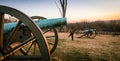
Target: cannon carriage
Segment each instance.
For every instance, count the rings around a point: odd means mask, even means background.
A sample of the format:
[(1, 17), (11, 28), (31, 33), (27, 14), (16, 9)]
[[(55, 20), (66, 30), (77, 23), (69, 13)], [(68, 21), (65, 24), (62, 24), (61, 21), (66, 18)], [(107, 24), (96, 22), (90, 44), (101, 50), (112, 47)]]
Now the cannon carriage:
[[(52, 52), (52, 49), (55, 49), (56, 45), (56, 42), (55, 43), (51, 49), (49, 48), (50, 46), (49, 47), (50, 42), (48, 42), (46, 38), (52, 37), (52, 36), (45, 37), (44, 34), (50, 30), (47, 29), (52, 29), (59, 26), (67, 24), (66, 23), (66, 18), (60, 18), (50, 19), (46, 19), (38, 21), (34, 21), (26, 15), (20, 11), (16, 9), (9, 7), (5, 6), (1, 6), (0, 4), (0, 60), (17, 60), (21, 59), (28, 60), (36, 60), (49, 61), (50, 59), (50, 55), (54, 50)], [(4, 23), (4, 18), (5, 14), (8, 14), (17, 18), (18, 20), (17, 22), (9, 23)], [(55, 41), (57, 40), (58, 42), (57, 37), (58, 37), (55, 29), (54, 31), (55, 35), (54, 37), (56, 38)], [(48, 30), (44, 32), (40, 29), (46, 29)]]

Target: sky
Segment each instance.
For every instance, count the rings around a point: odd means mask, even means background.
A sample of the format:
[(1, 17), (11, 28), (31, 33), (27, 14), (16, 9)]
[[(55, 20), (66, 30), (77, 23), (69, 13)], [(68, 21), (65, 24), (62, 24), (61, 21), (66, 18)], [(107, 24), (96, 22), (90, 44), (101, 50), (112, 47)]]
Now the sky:
[[(72, 21), (79, 20), (79, 21), (82, 20), (107, 20), (116, 19), (120, 19), (120, 0), (68, 0), (68, 4), (67, 11), (66, 15), (67, 19)], [(57, 6), (56, 3), (58, 3), (58, 0), (0, 0), (0, 5), (3, 5), (15, 8), (21, 11), (29, 16), (43, 16), (47, 18), (57, 18), (61, 17), (61, 15)]]

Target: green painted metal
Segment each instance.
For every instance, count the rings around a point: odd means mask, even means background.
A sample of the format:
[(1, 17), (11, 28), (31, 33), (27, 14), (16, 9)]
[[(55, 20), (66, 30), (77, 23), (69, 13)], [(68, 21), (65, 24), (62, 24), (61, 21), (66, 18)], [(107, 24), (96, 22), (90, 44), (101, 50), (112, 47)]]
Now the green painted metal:
[(67, 24), (66, 19), (67, 18), (59, 18), (55, 19), (48, 19), (40, 20), (36, 21), (36, 22), (41, 29), (45, 29), (57, 27), (62, 26)]
[[(35, 21), (40, 28), (42, 29), (46, 29), (53, 28), (65, 25), (67, 24), (66, 18), (55, 18), (53, 19), (49, 19), (39, 20)], [(10, 30), (11, 32), (11, 28), (12, 30), (16, 25), (18, 23), (14, 22), (12, 23), (5, 23), (4, 26), (4, 32), (5, 34), (9, 32)], [(23, 23), (22, 25), (24, 25)]]

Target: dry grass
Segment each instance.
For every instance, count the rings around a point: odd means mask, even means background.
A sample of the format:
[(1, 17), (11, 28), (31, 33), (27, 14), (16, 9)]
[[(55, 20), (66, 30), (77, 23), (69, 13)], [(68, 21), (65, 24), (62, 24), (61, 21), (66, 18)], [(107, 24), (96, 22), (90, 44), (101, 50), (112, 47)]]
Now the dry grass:
[[(79, 38), (75, 38), (73, 42), (69, 36), (68, 38), (69, 33), (59, 33), (59, 41), (58, 46), (56, 50), (51, 56), (51, 60), (54, 61), (120, 61), (120, 36), (104, 35), (97, 35), (95, 39), (90, 39), (85, 37), (81, 38), (77, 39)], [(79, 36), (80, 35), (75, 35), (75, 37)], [(50, 32), (49, 35), (52, 35)], [(31, 52), (32, 54), (32, 51)]]
[(120, 61), (120, 36), (103, 35), (97, 35), (95, 39), (83, 38), (79, 38), (81, 39), (75, 38), (75, 39), (73, 42), (70, 37), (69, 39), (68, 36), (70, 34), (66, 33), (59, 33), (59, 40), (60, 38), (58, 46), (56, 50), (52, 56), (53, 61)]

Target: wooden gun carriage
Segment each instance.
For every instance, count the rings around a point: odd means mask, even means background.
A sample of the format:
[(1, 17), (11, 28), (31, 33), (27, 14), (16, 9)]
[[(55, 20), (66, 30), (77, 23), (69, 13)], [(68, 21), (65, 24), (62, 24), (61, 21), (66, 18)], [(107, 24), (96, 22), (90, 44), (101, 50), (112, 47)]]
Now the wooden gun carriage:
[[(67, 18), (62, 18), (48, 19), (44, 19), (39, 21), (38, 19), (38, 21), (34, 21), (26, 15), (20, 11), (16, 9), (9, 7), (5, 6), (1, 6), (0, 4), (0, 60), (16, 59), (17, 60), (21, 59), (28, 60), (36, 60), (49, 61), (50, 59), (50, 54), (53, 53), (53, 52), (56, 47), (53, 46), (57, 43), (55, 42), (54, 43), (52, 48), (48, 48), (52, 46), (49, 45), (52, 44), (50, 40), (50, 42), (46, 38), (55, 37), (55, 40), (53, 41), (56, 41), (58, 38), (56, 30), (54, 30), (55, 26), (56, 27), (62, 26), (67, 24), (66, 19)], [(13, 16), (19, 20), (16, 22), (8, 23), (4, 23), (4, 21), (5, 17), (4, 19), (5, 14), (9, 14), (9, 15)], [(54, 32), (54, 36), (44, 36), (44, 34), (50, 30), (47, 29), (53, 29)], [(41, 31), (44, 29), (46, 31)]]

